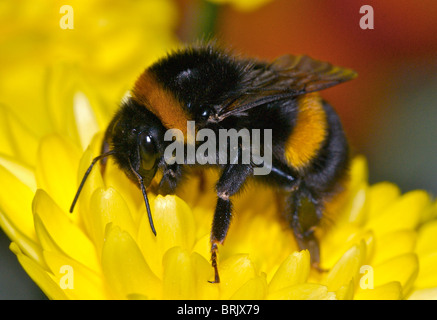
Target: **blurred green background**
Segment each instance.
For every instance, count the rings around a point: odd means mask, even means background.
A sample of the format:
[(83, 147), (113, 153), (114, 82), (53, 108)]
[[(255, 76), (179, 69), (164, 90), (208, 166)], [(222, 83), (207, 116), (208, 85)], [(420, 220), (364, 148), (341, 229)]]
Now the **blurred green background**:
[[(116, 108), (119, 100), (142, 70), (157, 57), (180, 44), (213, 37), (241, 54), (269, 60), (286, 53), (303, 54), (356, 70), (360, 76), (355, 80), (327, 90), (321, 94), (338, 110), (355, 153), (363, 154), (368, 158), (370, 183), (387, 180), (398, 184), (403, 192), (414, 189), (424, 189), (437, 195), (437, 36), (437, 0), (387, 0), (383, 1), (359, 0), (318, 1), (314, 0), (272, 0), (268, 1), (232, 0), (227, 1), (179, 0), (108, 1), (66, 1), (74, 10), (74, 30), (62, 30), (59, 25), (61, 5), (56, 1), (18, 1), (8, 0), (0, 2), (0, 103), (3, 107), (0, 122), (0, 131), (7, 127), (8, 116), (16, 119), (31, 131), (32, 135), (40, 137), (53, 129), (47, 119), (47, 82), (51, 79), (63, 79), (73, 74), (79, 86), (86, 88), (103, 103)], [(45, 297), (23, 271), (8, 248), (10, 241), (1, 233), (0, 240), (0, 299), (39, 299)], [(362, 5), (372, 5), (374, 12), (374, 30), (361, 30), (359, 23), (362, 16), (359, 12)], [(14, 156), (16, 152), (11, 144), (1, 136), (0, 152)], [(69, 71), (65, 74), (55, 74), (60, 65)], [(31, 166), (33, 159), (26, 158)]]

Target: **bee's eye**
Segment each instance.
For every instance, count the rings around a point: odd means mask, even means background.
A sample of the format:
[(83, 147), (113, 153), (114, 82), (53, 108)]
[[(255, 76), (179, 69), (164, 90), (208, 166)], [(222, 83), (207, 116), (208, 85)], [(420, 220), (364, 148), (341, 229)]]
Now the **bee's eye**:
[(152, 136), (145, 134), (141, 134), (140, 137), (140, 147), (141, 165), (142, 169), (146, 170), (150, 170), (154, 167), (156, 160), (157, 156), (157, 152), (156, 145), (154, 141)]
[(200, 111), (199, 115), (200, 119), (201, 120), (207, 120), (210, 116), (211, 113), (211, 109), (209, 108), (203, 108)]

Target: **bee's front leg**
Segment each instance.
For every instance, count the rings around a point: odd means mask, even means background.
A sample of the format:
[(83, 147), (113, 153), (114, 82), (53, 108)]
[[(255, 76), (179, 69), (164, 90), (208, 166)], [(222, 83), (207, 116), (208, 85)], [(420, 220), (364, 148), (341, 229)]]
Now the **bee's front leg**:
[(253, 168), (251, 165), (239, 164), (234, 165), (227, 165), (224, 169), (216, 187), (218, 199), (213, 220), (210, 238), (211, 244), (211, 263), (215, 273), (214, 280), (209, 282), (214, 283), (219, 283), (220, 281), (218, 270), (217, 260), (218, 244), (223, 244), (228, 231), (232, 216), (232, 205), (230, 197), (237, 193), (248, 177), (253, 174)]
[(163, 171), (163, 175), (161, 180), (159, 184), (158, 190), (159, 194), (163, 195), (174, 194), (177, 186), (183, 174), (183, 168), (182, 166), (175, 163), (166, 167)]

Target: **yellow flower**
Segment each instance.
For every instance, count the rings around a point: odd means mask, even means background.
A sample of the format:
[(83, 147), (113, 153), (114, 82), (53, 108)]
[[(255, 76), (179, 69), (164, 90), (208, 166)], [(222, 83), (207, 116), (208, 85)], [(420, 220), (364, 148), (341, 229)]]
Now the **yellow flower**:
[[(267, 188), (249, 185), (247, 192), (235, 201), (236, 216), (224, 245), (219, 248), (220, 284), (210, 284), (214, 274), (209, 262), (209, 234), (216, 197), (213, 186), (217, 175), (214, 171), (195, 174), (179, 190), (177, 196), (149, 195), (157, 234), (156, 238), (151, 231), (141, 193), (110, 160), (103, 176), (97, 167), (93, 170), (86, 183), (74, 213), (69, 215), (68, 210), (79, 182), (91, 161), (99, 152), (103, 129), (98, 120), (99, 108), (93, 108), (86, 96), (78, 92), (74, 97), (72, 115), (65, 120), (72, 132), (71, 136), (56, 133), (48, 135), (39, 141), (35, 137), (25, 141), (15, 139), (19, 149), (36, 149), (35, 167), (25, 165), (20, 157), (0, 156), (0, 225), (12, 241), (10, 247), (27, 273), (50, 299), (406, 299), (437, 298), (437, 246), (433, 238), (437, 230), (437, 205), (425, 191), (417, 190), (401, 195), (397, 186), (386, 182), (368, 186), (366, 160), (360, 156), (354, 159), (351, 170), (351, 179), (345, 192), (335, 200), (327, 210), (332, 220), (331, 227), (318, 230), (321, 240), (321, 267), (330, 271), (321, 273), (311, 269), (309, 251), (299, 251), (290, 229), (286, 226), (276, 205), (274, 192)], [(13, 132), (28, 132), (18, 122), (10, 121), (8, 137), (17, 135)], [(17, 137), (31, 137), (29, 133)]]
[[(90, 100), (99, 98), (99, 103), (107, 106), (106, 113), (112, 113), (118, 101), (130, 89), (130, 85), (144, 69), (148, 65), (177, 43), (175, 32), (177, 17), (176, 5), (170, 0), (118, 1), (98, 0), (94, 1), (80, 0), (64, 3), (53, 0), (40, 1), (22, 0), (20, 1), (2, 1), (0, 5), (0, 69), (2, 73), (0, 80), (0, 103), (5, 105), (0, 116), (0, 152), (12, 156), (16, 156), (16, 150), (12, 139), (6, 139), (9, 118), (13, 118), (26, 127), (25, 135), (40, 138), (49, 132), (64, 132), (72, 129), (65, 126), (64, 119), (66, 110), (72, 110), (71, 105), (65, 108), (66, 101), (59, 101), (54, 98), (60, 91), (76, 87), (80, 84), (87, 84), (93, 88), (90, 92), (85, 92)], [(72, 15), (71, 21), (73, 29), (62, 29), (60, 25), (62, 17), (68, 12), (61, 12), (61, 7), (65, 4), (69, 4), (71, 8), (68, 13)], [(30, 165), (34, 165), (34, 150), (17, 150), (25, 154), (20, 154), (21, 159)], [(67, 102), (74, 102), (71, 95)]]

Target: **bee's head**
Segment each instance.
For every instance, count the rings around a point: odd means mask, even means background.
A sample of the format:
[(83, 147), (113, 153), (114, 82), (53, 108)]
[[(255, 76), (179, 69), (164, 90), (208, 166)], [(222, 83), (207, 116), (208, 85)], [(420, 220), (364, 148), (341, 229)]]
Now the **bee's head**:
[(84, 176), (69, 211), (72, 212), (85, 182), (94, 165), (96, 162), (109, 156), (113, 156), (114, 160), (130, 179), (136, 183), (141, 188), (145, 202), (151, 228), (154, 234), (156, 235), (146, 191), (146, 187), (148, 187), (155, 176), (160, 160), (162, 157), (164, 147), (162, 143), (164, 136), (164, 128), (159, 120), (149, 111), (144, 107), (129, 98), (122, 106), (111, 122), (106, 131), (103, 147), (104, 152), (93, 160), (90, 166)]
[(164, 128), (158, 118), (155, 116), (143, 106), (129, 98), (122, 106), (108, 127), (105, 138), (108, 142), (114, 158), (116, 162), (127, 175), (132, 180), (136, 183), (143, 182), (145, 187), (149, 186), (155, 175), (163, 153)]

